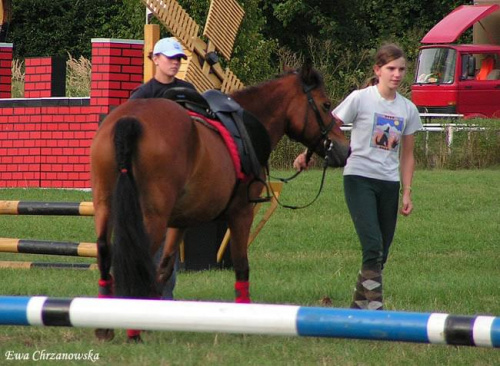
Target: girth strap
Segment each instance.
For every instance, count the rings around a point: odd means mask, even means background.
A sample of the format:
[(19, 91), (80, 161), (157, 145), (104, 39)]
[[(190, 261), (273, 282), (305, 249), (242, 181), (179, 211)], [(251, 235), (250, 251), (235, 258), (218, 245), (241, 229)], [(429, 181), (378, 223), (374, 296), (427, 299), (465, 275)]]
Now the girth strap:
[(237, 128), (242, 141), (243, 148), (243, 152), (249, 159), (251, 169), (250, 174), (255, 177), (259, 177), (261, 173), (261, 166), (256, 155), (253, 145), (247, 130), (244, 124), (239, 112), (234, 112), (231, 114)]

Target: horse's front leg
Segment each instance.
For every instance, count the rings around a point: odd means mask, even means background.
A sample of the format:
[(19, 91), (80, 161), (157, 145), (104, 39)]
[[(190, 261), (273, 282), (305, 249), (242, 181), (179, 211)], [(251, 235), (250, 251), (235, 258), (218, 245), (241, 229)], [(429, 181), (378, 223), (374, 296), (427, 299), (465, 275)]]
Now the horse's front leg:
[(176, 280), (176, 263), (178, 256), (178, 250), (184, 234), (185, 229), (172, 228), (168, 228), (164, 245), (160, 250), (159, 257), (157, 272), (157, 281), (161, 289), (162, 297), (164, 299), (173, 299), (173, 292)]
[(250, 303), (250, 292), (248, 252), (248, 241), (250, 229), (253, 218), (253, 212), (251, 208), (247, 212), (232, 216), (231, 215), (228, 221), (228, 225), (231, 233), (231, 257), (235, 274), (235, 303)]

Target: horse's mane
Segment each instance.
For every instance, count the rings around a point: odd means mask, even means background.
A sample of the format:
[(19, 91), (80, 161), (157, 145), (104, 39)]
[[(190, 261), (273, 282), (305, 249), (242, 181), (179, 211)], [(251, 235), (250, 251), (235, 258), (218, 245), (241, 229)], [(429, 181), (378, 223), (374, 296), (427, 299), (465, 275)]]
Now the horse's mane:
[(260, 90), (270, 84), (280, 79), (287, 77), (291, 75), (296, 75), (300, 82), (304, 85), (313, 85), (317, 87), (320, 87), (324, 85), (324, 81), (322, 75), (315, 69), (309, 66), (304, 65), (303, 67), (296, 69), (288, 69), (281, 73), (276, 76), (272, 79), (264, 81), (255, 85), (249, 86), (234, 92), (233, 96), (241, 95), (254, 92)]

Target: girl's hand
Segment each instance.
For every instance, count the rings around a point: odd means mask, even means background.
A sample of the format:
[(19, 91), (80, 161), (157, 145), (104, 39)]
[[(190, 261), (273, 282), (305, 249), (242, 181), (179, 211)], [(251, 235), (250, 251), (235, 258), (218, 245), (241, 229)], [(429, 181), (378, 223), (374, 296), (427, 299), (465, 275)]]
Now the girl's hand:
[(310, 159), (308, 163), (306, 161), (306, 156), (307, 152), (306, 152), (299, 154), (296, 158), (293, 164), (293, 167), (298, 171), (306, 170), (314, 163), (313, 159)]
[(402, 201), (402, 205), (400, 209), (400, 213), (404, 216), (406, 216), (410, 215), (413, 210), (413, 204), (411, 198), (411, 191), (405, 191), (403, 192)]

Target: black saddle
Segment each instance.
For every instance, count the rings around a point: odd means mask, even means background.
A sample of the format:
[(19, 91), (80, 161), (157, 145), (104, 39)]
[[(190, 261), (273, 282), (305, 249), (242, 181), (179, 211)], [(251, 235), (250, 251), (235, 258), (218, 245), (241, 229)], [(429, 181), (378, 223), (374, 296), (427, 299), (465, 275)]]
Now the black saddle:
[(172, 100), (176, 102), (185, 108), (208, 118), (212, 119), (216, 119), (215, 114), (211, 111), (210, 107), (204, 97), (198, 92), (190, 88), (180, 87), (175, 87), (166, 90), (161, 97)]
[(263, 166), (266, 166), (271, 152), (271, 145), (270, 138), (267, 131), (257, 118), (247, 111), (242, 108), (236, 101), (227, 95), (217, 90), (209, 90), (202, 94), (210, 107), (210, 109), (230, 132), (235, 140), (239, 150), (244, 173), (258, 177)]
[(167, 90), (163, 93), (162, 97), (175, 101), (185, 108), (208, 118), (217, 120), (221, 122), (231, 134), (238, 148), (243, 172), (248, 175), (259, 176), (263, 166), (266, 166), (271, 152), (271, 144), (269, 136), (266, 130), (257, 118), (247, 111), (242, 108), (237, 102), (225, 94), (217, 90), (210, 90), (202, 94), (193, 89), (181, 87), (175, 87)]

